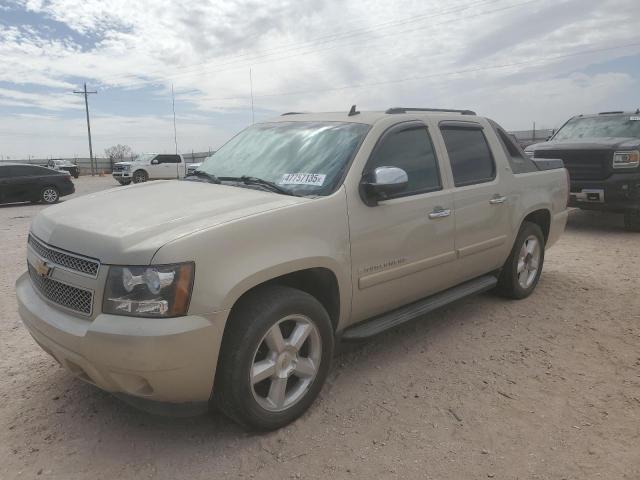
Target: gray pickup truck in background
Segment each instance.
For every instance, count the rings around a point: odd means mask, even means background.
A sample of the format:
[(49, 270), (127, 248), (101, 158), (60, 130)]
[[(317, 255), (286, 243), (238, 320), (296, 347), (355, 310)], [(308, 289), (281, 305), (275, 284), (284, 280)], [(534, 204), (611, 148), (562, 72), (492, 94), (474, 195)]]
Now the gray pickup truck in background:
[(630, 231), (640, 232), (640, 109), (633, 112), (615, 111), (589, 115), (579, 115), (571, 118), (546, 142), (530, 145), (525, 150), (529, 157), (536, 159), (543, 159), (547, 158), (562, 159), (570, 174), (571, 188), (570, 206), (588, 210), (608, 211), (624, 214), (625, 227)]
[(545, 251), (559, 239), (567, 222), (568, 178), (560, 160), (531, 160), (498, 124), (467, 110), (393, 108), (383, 112), (359, 112), (353, 107), (350, 112), (291, 114), (251, 126), (234, 137), (185, 180), (154, 182), (100, 192), (42, 210), (32, 221), (27, 250), (28, 270), (16, 283), (20, 316), (38, 344), (74, 375), (101, 388), (131, 398), (175, 404), (213, 403), (230, 417), (255, 429), (275, 429), (295, 420), (314, 402), (328, 374), (336, 340), (363, 340), (467, 296), (494, 289), (508, 298), (521, 299), (533, 293), (542, 272)]

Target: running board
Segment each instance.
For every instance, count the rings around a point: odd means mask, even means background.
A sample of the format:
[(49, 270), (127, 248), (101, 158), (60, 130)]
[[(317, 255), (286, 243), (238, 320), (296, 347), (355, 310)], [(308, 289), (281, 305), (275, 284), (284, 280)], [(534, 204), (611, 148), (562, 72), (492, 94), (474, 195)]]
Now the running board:
[(434, 295), (363, 322), (348, 328), (343, 332), (342, 339), (354, 341), (368, 338), (407, 322), (466, 297), (484, 292), (495, 287), (498, 281), (494, 275), (485, 275)]

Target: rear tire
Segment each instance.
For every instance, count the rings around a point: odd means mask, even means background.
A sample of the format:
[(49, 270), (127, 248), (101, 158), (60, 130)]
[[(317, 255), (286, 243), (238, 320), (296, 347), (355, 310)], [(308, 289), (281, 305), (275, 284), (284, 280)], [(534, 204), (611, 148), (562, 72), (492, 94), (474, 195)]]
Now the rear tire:
[(148, 177), (147, 173), (143, 170), (138, 170), (134, 172), (133, 177), (132, 179), (133, 183), (143, 183), (147, 181)]
[(640, 210), (628, 210), (624, 212), (624, 221), (625, 229), (630, 232), (640, 232)]
[(534, 290), (539, 280), (543, 268), (545, 240), (541, 228), (537, 224), (530, 222), (523, 222), (511, 252), (501, 271), (496, 291), (507, 298), (520, 299), (528, 297)]
[(280, 428), (295, 420), (306, 411), (320, 392), (330, 368), (334, 345), (334, 334), (329, 316), (319, 301), (309, 294), (293, 288), (278, 286), (268, 286), (250, 293), (233, 309), (223, 339), (213, 395), (216, 406), (229, 417), (241, 424), (254, 429), (269, 430)]
[(58, 202), (59, 198), (59, 193), (56, 188), (52, 186), (44, 187), (41, 192), (40, 199), (43, 203), (48, 204), (53, 204)]

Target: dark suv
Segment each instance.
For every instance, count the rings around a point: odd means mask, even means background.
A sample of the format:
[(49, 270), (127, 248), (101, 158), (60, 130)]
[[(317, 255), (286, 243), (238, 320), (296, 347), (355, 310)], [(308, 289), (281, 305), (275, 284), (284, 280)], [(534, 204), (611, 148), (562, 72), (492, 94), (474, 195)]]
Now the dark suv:
[(640, 232), (640, 108), (634, 112), (616, 111), (590, 115), (579, 115), (571, 118), (546, 142), (528, 146), (525, 151), (532, 158), (561, 158), (570, 174), (571, 186), (570, 206), (588, 210), (597, 210), (624, 213), (625, 226), (628, 230)]

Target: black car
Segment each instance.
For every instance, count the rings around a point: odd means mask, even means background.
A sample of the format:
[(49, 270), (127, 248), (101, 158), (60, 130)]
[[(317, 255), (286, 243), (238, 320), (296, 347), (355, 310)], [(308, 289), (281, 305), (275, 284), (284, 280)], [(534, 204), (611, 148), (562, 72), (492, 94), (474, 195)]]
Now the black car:
[(614, 111), (591, 115), (581, 115), (573, 117), (560, 128), (549, 141), (528, 146), (524, 152), (537, 159), (562, 159), (570, 175), (571, 187), (570, 206), (588, 210), (596, 210), (623, 213), (626, 228), (631, 231), (640, 232), (640, 109), (633, 112)]
[(60, 197), (74, 193), (75, 187), (68, 172), (55, 171), (41, 166), (10, 163), (0, 164), (0, 203), (23, 202), (23, 201), (42, 202), (49, 204), (56, 203)]

